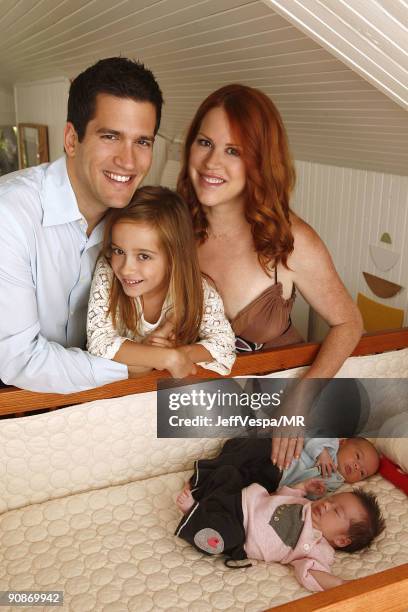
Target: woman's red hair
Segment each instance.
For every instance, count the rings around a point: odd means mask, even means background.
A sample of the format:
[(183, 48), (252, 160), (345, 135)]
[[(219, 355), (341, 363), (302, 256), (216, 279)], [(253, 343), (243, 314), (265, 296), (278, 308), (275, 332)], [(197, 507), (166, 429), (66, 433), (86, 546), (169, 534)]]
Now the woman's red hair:
[(290, 211), (289, 200), (295, 184), (295, 173), (289, 149), (287, 136), (280, 114), (270, 98), (259, 90), (239, 84), (232, 84), (223, 87), (214, 92), (204, 100), (198, 109), (188, 131), (183, 152), (182, 168), (178, 180), (177, 189), (189, 206), (191, 211), (196, 238), (202, 243), (207, 239), (208, 222), (202, 206), (197, 199), (188, 171), (190, 150), (205, 116), (211, 109), (219, 107), (223, 108), (228, 117), (233, 135), (242, 148), (242, 156), (246, 169), (246, 193), (245, 216), (252, 229), (253, 240), (260, 264), (267, 271), (270, 263), (287, 265), (287, 258), (293, 250), (293, 238), (289, 216)]

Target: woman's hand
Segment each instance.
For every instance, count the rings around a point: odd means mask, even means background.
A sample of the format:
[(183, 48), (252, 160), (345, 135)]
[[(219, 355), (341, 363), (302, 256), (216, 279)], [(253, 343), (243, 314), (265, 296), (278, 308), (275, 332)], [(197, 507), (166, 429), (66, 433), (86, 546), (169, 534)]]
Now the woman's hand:
[(332, 473), (337, 470), (337, 466), (331, 457), (327, 449), (325, 447), (318, 457), (315, 465), (319, 467), (322, 477), (330, 477)]
[(278, 466), (281, 470), (289, 468), (290, 465), (293, 459), (298, 460), (302, 451), (304, 443), (304, 439), (302, 436), (294, 437), (283, 437), (274, 433), (272, 440), (272, 445), (271, 460), (273, 464)]

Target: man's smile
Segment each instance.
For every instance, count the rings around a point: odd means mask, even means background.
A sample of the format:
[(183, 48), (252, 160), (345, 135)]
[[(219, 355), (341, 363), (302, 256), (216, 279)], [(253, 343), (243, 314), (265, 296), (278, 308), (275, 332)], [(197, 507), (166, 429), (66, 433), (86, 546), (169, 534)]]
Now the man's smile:
[(104, 175), (109, 179), (116, 182), (123, 183), (127, 183), (133, 179), (135, 175), (123, 175), (110, 172), (106, 171), (103, 171)]

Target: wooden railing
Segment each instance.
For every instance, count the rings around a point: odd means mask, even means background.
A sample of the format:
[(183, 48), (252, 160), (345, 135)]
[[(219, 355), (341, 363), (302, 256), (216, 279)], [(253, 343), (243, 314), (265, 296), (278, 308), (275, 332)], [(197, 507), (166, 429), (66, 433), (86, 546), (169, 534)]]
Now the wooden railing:
[[(96, 400), (122, 396), (130, 394), (156, 390), (158, 379), (169, 377), (168, 373), (155, 371), (136, 379), (131, 379), (72, 394), (38, 393), (10, 387), (0, 389), (0, 416), (35, 411), (43, 409), (67, 406)], [(239, 355), (233, 368), (231, 376), (241, 376), (268, 373), (311, 364), (319, 350), (321, 344), (315, 343), (304, 343), (300, 344), (282, 347), (266, 351), (260, 351), (245, 355)], [(352, 354), (355, 356), (374, 354), (408, 347), (408, 328), (364, 335)], [(216, 373), (200, 368), (197, 378), (215, 378), (219, 377)]]

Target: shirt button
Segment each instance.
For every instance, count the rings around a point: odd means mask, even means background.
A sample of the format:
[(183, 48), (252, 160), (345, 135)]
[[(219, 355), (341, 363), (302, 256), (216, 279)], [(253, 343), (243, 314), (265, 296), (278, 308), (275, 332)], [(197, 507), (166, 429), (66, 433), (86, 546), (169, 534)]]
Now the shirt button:
[(70, 315), (73, 315), (74, 313), (74, 312), (72, 309), (70, 312)]
[(303, 549), (306, 551), (309, 551), (310, 547), (310, 545), (306, 543), (306, 544), (303, 545)]

